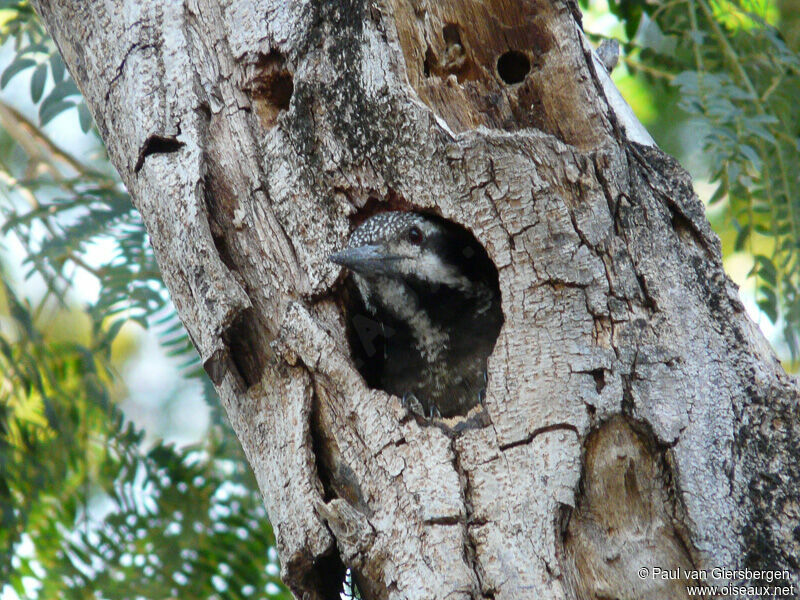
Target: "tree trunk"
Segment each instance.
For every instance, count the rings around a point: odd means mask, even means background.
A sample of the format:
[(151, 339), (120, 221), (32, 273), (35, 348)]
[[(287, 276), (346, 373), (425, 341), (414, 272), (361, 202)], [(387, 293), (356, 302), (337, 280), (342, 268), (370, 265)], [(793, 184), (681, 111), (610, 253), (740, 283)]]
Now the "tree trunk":
[[(721, 265), (720, 247), (685, 171), (657, 149), (632, 115), (582, 37), (578, 7), (570, 0), (329, 0), (163, 0), (33, 0), (88, 103), (112, 158), (144, 219), (165, 280), (259, 482), (277, 537), (284, 579), (299, 599), (335, 599), (343, 565), (350, 567), (367, 599), (681, 598), (693, 577), (682, 569), (708, 570), (708, 583), (757, 578), (757, 574), (712, 573), (711, 568), (770, 570), (798, 585), (800, 437), (797, 390), (747, 315)], [(345, 244), (351, 223), (386, 207), (435, 212), (472, 230), (498, 268), (505, 322), (489, 364), (486, 426), (454, 434), (410, 416), (397, 398), (366, 387), (350, 357), (340, 299), (340, 270), (326, 258)], [(681, 569), (666, 579), (656, 569)]]

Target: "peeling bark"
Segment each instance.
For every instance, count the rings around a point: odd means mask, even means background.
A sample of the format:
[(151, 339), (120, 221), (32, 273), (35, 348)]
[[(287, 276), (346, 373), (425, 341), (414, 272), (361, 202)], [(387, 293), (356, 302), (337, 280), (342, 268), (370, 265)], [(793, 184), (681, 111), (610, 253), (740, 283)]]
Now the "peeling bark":
[[(656, 148), (619, 97), (582, 36), (577, 8), (570, 0), (431, 2), (425, 0), (239, 1), (33, 0), (84, 95), (114, 162), (146, 223), (163, 276), (258, 480), (277, 533), (284, 579), (299, 599), (334, 598), (343, 566), (350, 566), (368, 599), (684, 598), (684, 582), (639, 578), (640, 567), (786, 569), (798, 585), (800, 439), (797, 389), (746, 314), (721, 266), (720, 247), (685, 171)], [(473, 231), (499, 269), (505, 324), (489, 362), (488, 425), (454, 434), (411, 418), (395, 397), (367, 388), (351, 361), (339, 299), (339, 271), (326, 257), (343, 246), (352, 225), (385, 206), (434, 212)]]

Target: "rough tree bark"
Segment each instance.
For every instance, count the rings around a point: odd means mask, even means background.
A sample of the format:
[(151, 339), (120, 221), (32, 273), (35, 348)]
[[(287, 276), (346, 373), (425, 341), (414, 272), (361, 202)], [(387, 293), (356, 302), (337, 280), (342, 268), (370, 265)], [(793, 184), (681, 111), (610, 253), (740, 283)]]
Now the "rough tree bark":
[[(334, 598), (342, 563), (352, 568), (369, 599), (684, 598), (686, 577), (676, 581), (637, 575), (641, 567), (786, 569), (797, 585), (800, 536), (798, 392), (749, 318), (721, 267), (720, 247), (685, 171), (658, 150), (627, 110), (581, 35), (579, 12), (572, 0), (163, 0), (33, 0), (87, 100), (110, 153), (148, 228), (166, 285), (215, 385), (256, 476), (276, 531), (285, 580), (299, 599)], [(396, 398), (366, 387), (351, 360), (339, 301), (340, 271), (325, 258), (343, 245), (353, 223), (386, 206), (435, 212), (469, 228), (483, 244), (499, 270), (505, 324), (489, 363), (488, 426), (448, 437), (441, 428), (411, 419)]]

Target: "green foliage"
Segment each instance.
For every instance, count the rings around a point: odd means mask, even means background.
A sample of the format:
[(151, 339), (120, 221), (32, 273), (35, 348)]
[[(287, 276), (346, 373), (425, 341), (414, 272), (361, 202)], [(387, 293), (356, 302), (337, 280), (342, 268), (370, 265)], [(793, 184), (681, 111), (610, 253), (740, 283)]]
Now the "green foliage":
[[(9, 333), (0, 338), (0, 372), (5, 373), (0, 390), (0, 581), (8, 582), (20, 597), (61, 598), (131, 598), (135, 597), (244, 598), (258, 593), (258, 597), (289, 598), (278, 579), (273, 533), (250, 473), (234, 442), (218, 432), (198, 446), (179, 449), (160, 443), (146, 451), (142, 444), (143, 434), (127, 422), (112, 401), (107, 387), (113, 376), (108, 342), (94, 339), (88, 347), (72, 341), (53, 342), (37, 327), (34, 312), (4, 283)], [(25, 538), (32, 548), (24, 552), (16, 551)]]
[(623, 21), (630, 40), (624, 45), (630, 69), (657, 85), (659, 78), (666, 78), (680, 91), (680, 107), (695, 120), (711, 179), (716, 186), (710, 203), (723, 203), (727, 221), (736, 229), (735, 250), (747, 250), (754, 258), (751, 276), (755, 278), (758, 305), (774, 324), (780, 320), (792, 356), (796, 358), (800, 349), (800, 173), (796, 166), (800, 160), (800, 58), (796, 49), (787, 46), (781, 32), (767, 21), (774, 11), (771, 4), (748, 0), (676, 0), (654, 4), (643, 0), (624, 0), (611, 4), (612, 11)]
[[(7, 16), (0, 30), (0, 37), (3, 43), (13, 38), (16, 52), (14, 59), (5, 69), (0, 77), (0, 88), (5, 88), (14, 77), (25, 71), (33, 69), (33, 74), (30, 81), (30, 90), (33, 103), (39, 105), (39, 118), (42, 125), (47, 123), (67, 109), (78, 107), (81, 114), (80, 124), (85, 133), (91, 126), (91, 121), (85, 117), (88, 111), (74, 82), (68, 75), (61, 57), (51, 39), (38, 20), (27, 2), (11, 1), (0, 2), (0, 15), (4, 10)], [(49, 74), (53, 84), (48, 93), (43, 95)]]
[[(31, 70), (31, 101), (39, 106), (39, 125), (32, 123), (11, 108), (14, 117), (42, 148), (39, 154), (24, 156), (10, 154), (5, 161), (0, 156), (0, 168), (10, 175), (0, 187), (3, 197), (12, 198), (16, 193), (32, 199), (25, 205), (8, 201), (0, 207), (4, 218), (3, 234), (14, 234), (25, 247), (29, 274), (37, 273), (44, 279), (54, 299), (66, 297), (76, 269), (88, 272), (100, 283), (100, 298), (87, 310), (95, 330), (105, 330), (112, 338), (126, 320), (134, 320), (144, 327), (153, 326), (161, 330), (163, 343), (171, 356), (181, 357), (187, 375), (201, 377), (198, 358), (170, 303), (161, 279), (143, 223), (115, 172), (105, 159), (96, 167), (79, 162), (56, 147), (39, 128), (65, 110), (77, 106), (79, 123), (86, 132), (92, 124), (89, 112), (82, 100), (69, 100), (80, 95), (53, 43), (25, 2), (7, 2), (6, 6), (16, 6), (0, 28), (0, 45), (13, 40), (17, 53), (0, 78), (2, 86), (24, 71)], [(114, 249), (100, 265), (88, 265), (86, 250), (101, 241), (113, 243)], [(47, 90), (42, 73), (50, 73), (53, 85)], [(210, 398), (215, 410), (219, 404)]]
[[(30, 101), (38, 107), (38, 124), (0, 101), (0, 207), (3, 238), (15, 238), (25, 251), (26, 276), (43, 280), (47, 292), (34, 308), (20, 295), (5, 272), (0, 277), (0, 391), (0, 593), (5, 582), (22, 598), (162, 598), (291, 598), (279, 580), (274, 537), (252, 474), (221, 414), (219, 403), (164, 289), (143, 223), (107, 159), (78, 161), (54, 144), (40, 127), (74, 107), (82, 130), (91, 130), (91, 117), (53, 44), (27, 3), (0, 0), (0, 43), (14, 43), (15, 57), (0, 77), (0, 87), (30, 77)], [(213, 411), (211, 431), (201, 445), (180, 448), (160, 443), (147, 447), (142, 433), (126, 420), (115, 402), (115, 368), (111, 348), (124, 324), (131, 321), (156, 330), (168, 354), (182, 360), (184, 376), (200, 378)], [(53, 323), (44, 315), (74, 310), (70, 299), (79, 273), (96, 278), (101, 293), (82, 312), (85, 332), (74, 323), (69, 334), (55, 337)]]

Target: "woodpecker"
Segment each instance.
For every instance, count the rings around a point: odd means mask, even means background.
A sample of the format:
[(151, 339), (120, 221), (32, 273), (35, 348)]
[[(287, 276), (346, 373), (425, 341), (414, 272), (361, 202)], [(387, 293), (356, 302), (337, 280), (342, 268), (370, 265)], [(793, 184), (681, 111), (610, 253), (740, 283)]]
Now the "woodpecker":
[(394, 211), (375, 214), (353, 231), (344, 250), (329, 256), (330, 261), (349, 268), (352, 291), (348, 309), (351, 345), (358, 365), (368, 384), (400, 397), (414, 412), (449, 418), (465, 414), (480, 402), (485, 392), (487, 359), (493, 349), (503, 321), (497, 271), (484, 249), (467, 230), (434, 216), (413, 212)]

